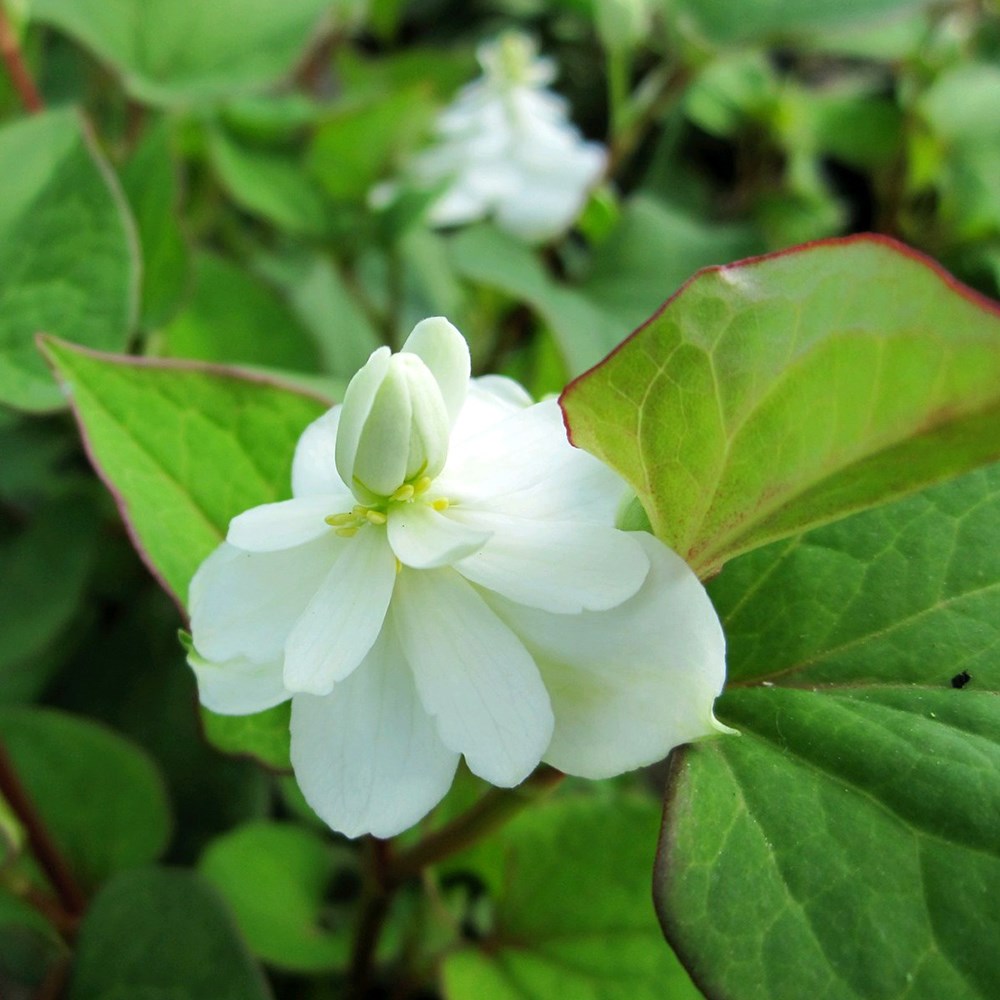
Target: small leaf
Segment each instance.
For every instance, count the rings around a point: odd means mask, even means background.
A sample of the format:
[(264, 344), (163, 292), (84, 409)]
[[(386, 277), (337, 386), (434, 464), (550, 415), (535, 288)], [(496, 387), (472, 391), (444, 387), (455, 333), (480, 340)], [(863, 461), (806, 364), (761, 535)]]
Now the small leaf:
[(19, 988), (25, 991), (24, 996), (34, 995), (55, 962), (67, 956), (67, 949), (56, 931), (40, 914), (36, 909), (23, 900), (0, 887), (0, 985), (4, 996), (20, 996)]
[(139, 274), (139, 258), (134, 232), (121, 193), (75, 112), (64, 110), (41, 114), (0, 128), (0, 175), (5, 179), (0, 211), (0, 402), (30, 411), (58, 410), (65, 403), (33, 341), (38, 332), (48, 332), (94, 348), (123, 350), (135, 314)]
[(244, 825), (210, 844), (199, 861), (199, 872), (224, 895), (249, 945), (260, 958), (276, 967), (302, 972), (322, 972), (346, 967), (350, 952), (349, 913), (326, 901), (336, 873), (343, 870), (358, 879), (355, 851), (335, 846), (318, 834), (297, 824), (264, 822)]
[(225, 536), (231, 518), (252, 506), (286, 498), (290, 492), (290, 466), (295, 444), (304, 427), (324, 411), (324, 403), (277, 385), (219, 369), (148, 362), (87, 351), (50, 339), (44, 348), (72, 395), (74, 410), (96, 468), (120, 504), (124, 518), (148, 566), (181, 604), (197, 566)]
[(443, 966), (444, 993), (448, 1000), (548, 1000), (559, 995), (581, 1000), (695, 1000), (700, 996), (659, 934), (648, 895), (648, 871), (658, 814), (656, 806), (642, 797), (622, 796), (614, 799), (568, 798), (542, 804), (518, 818), (501, 837), (506, 856), (505, 881), (495, 902), (495, 925), (477, 947), (469, 946), (448, 955)]
[(562, 398), (572, 438), (620, 472), (636, 490), (656, 534), (705, 576), (741, 552), (897, 497), (1000, 456), (1000, 310), (916, 254), (884, 238), (855, 236), (701, 272), (613, 355), (567, 389)]
[(151, 868), (122, 873), (107, 885), (93, 902), (82, 924), (68, 994), (69, 1000), (95, 1000), (101, 998), (156, 1000), (269, 1000), (273, 996), (262, 975), (250, 957), (218, 894), (199, 876), (188, 871)]
[(30, 17), (69, 34), (117, 71), (131, 96), (151, 104), (190, 105), (261, 90), (293, 69), (329, 0), (213, 0), (173, 0), (169, 3), (149, 3), (145, 0), (122, 0), (111, 5), (102, 0), (31, 0)]
[(274, 770), (291, 771), (290, 748), (290, 700), (261, 712), (242, 716), (220, 715), (202, 707), (201, 717), (205, 735), (219, 750), (236, 755), (248, 755)]
[(674, 755), (655, 887), (657, 904), (668, 937), (707, 996), (750, 1000), (797, 1000), (805, 994), (831, 998), (989, 998), (1000, 980), (999, 923), (995, 902), (1000, 889), (1000, 681), (998, 595), (1000, 591), (1000, 466), (994, 466), (915, 496), (746, 555), (730, 564), (710, 586), (729, 640), (731, 686), (717, 704), (717, 715), (742, 734), (682, 749)]
[(20, 779), (76, 878), (85, 886), (98, 886), (111, 872), (149, 862), (159, 856), (168, 842), (171, 824), (169, 806), (159, 772), (141, 749), (102, 726), (52, 710), (11, 707), (0, 709), (0, 735)]

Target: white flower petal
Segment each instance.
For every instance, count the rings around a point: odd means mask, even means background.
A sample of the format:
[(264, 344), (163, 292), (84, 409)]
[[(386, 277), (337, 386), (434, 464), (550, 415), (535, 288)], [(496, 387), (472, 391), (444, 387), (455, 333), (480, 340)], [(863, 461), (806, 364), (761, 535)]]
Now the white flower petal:
[(392, 354), (390, 347), (384, 346), (374, 351), (367, 362), (352, 378), (345, 392), (335, 443), (335, 465), (341, 480), (353, 491), (352, 474), (359, 443), (366, 421), (389, 368)]
[(284, 683), (290, 691), (325, 695), (355, 669), (372, 647), (381, 629), (393, 590), (396, 574), (396, 563), (384, 531), (373, 527), (361, 528), (356, 537), (347, 540), (337, 559), (292, 630), (285, 645)]
[(470, 581), (519, 603), (557, 613), (571, 614), (586, 610), (603, 610), (617, 606), (638, 591), (649, 570), (649, 561), (642, 546), (632, 534), (607, 526), (561, 522), (541, 521), (473, 511), (465, 512), (456, 507), (453, 516), (471, 528), (492, 532), (493, 537), (477, 552), (455, 564), (455, 568)]
[(533, 405), (534, 401), (529, 393), (516, 381), (508, 377), (495, 374), (488, 374), (475, 379), (473, 384), (494, 398), (506, 404), (512, 409), (521, 409)]
[(624, 604), (608, 611), (569, 616), (546, 614), (486, 594), (489, 605), (509, 624), (536, 658), (551, 696), (556, 718), (555, 732), (543, 759), (567, 773), (589, 778), (603, 778), (660, 760), (676, 745), (725, 729), (714, 720), (711, 707), (723, 687), (725, 674), (725, 642), (719, 620), (702, 585), (679, 557), (647, 533), (635, 533), (650, 559), (651, 569), (642, 590)]
[(594, 457), (570, 444), (566, 436), (561, 410), (555, 400), (547, 400), (525, 408), (509, 408), (500, 413), (500, 400), (471, 396), (453, 433), (448, 462), (435, 484), (442, 494), (471, 506), (524, 517), (547, 518), (611, 525), (629, 490), (620, 477)]
[(393, 506), (388, 515), (388, 539), (396, 557), (405, 565), (422, 569), (438, 567), (449, 564), (479, 550), (491, 536), (491, 531), (468, 526), (424, 503), (419, 502)]
[(226, 715), (242, 715), (264, 711), (288, 699), (291, 694), (283, 687), (281, 659), (258, 663), (244, 656), (221, 663), (207, 661), (193, 649), (186, 659), (196, 676), (200, 703), (213, 712)]
[(220, 663), (244, 656), (263, 662), (280, 660), (287, 636), (346, 542), (329, 532), (328, 536), (299, 547), (271, 553), (249, 553), (223, 542), (201, 565), (190, 584), (189, 607), (193, 639), (198, 652), (208, 660)]
[(345, 509), (343, 494), (331, 495), (312, 495), (254, 507), (235, 517), (230, 523), (226, 541), (230, 544), (249, 552), (272, 552), (301, 545), (331, 533), (331, 528), (325, 521), (326, 516), (352, 509), (350, 503)]
[(338, 473), (336, 466), (336, 438), (343, 406), (338, 404), (307, 426), (297, 443), (292, 466), (292, 492), (294, 497), (302, 497), (316, 494), (320, 495), (343, 496), (349, 501), (344, 509), (349, 509), (354, 502), (353, 495)]
[(420, 703), (409, 668), (390, 628), (386, 628), (359, 668), (324, 697), (297, 694), (292, 701), (291, 754), (296, 778), (310, 806), (334, 829), (352, 838), (369, 832), (384, 839), (395, 835), (417, 822), (445, 795), (453, 779), (459, 756), (441, 743), (433, 721)]
[(471, 363), (469, 348), (462, 334), (445, 318), (439, 316), (426, 319), (417, 324), (403, 345), (400, 351), (416, 354), (423, 361), (434, 377), (440, 389), (448, 413), (450, 425), (454, 423), (465, 400), (470, 377)]
[(472, 587), (457, 572), (449, 568), (419, 571), (404, 569), (399, 575), (391, 613), (405, 655), (413, 671), (422, 703), (435, 720), (442, 740), (450, 749), (463, 753), (471, 771), (498, 786), (509, 787), (521, 782), (536, 766), (549, 743), (553, 722), (550, 703), (534, 662), (516, 636), (490, 610)]

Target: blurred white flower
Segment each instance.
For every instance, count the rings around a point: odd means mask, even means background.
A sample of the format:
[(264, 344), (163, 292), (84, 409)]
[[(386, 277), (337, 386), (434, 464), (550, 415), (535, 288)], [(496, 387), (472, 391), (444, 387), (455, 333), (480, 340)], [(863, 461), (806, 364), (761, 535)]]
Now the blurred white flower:
[(682, 560), (650, 535), (615, 529), (624, 484), (594, 457), (569, 445), (556, 401), (533, 404), (518, 384), (494, 375), (470, 381), (468, 348), (459, 332), (441, 317), (420, 322), (397, 356), (380, 348), (352, 381), (343, 401), (304, 430), (293, 459), (291, 500), (256, 507), (232, 519), (227, 539), (200, 567), (191, 584), (192, 663), (203, 704), (218, 713), (255, 713), (292, 697), (291, 742), (294, 771), (308, 802), (332, 827), (348, 835), (393, 836), (423, 817), (447, 792), (461, 754), (473, 772), (498, 786), (516, 786), (543, 760), (571, 774), (599, 779), (656, 761), (676, 745), (716, 729), (711, 707), (724, 681), (724, 640), (719, 622), (702, 586)]
[(557, 75), (552, 59), (539, 58), (534, 40), (513, 31), (479, 47), (477, 53), (484, 75), (462, 89), (436, 123), (436, 144), (419, 155), (410, 163), (410, 176), (418, 186), (446, 185), (442, 196), (430, 207), (429, 220), (435, 226), (457, 225), (493, 216), (499, 227), (528, 242), (544, 241), (564, 231), (578, 216), (590, 188), (599, 180), (606, 163), (606, 151), (599, 143), (584, 141), (569, 120), (567, 102), (546, 88)]

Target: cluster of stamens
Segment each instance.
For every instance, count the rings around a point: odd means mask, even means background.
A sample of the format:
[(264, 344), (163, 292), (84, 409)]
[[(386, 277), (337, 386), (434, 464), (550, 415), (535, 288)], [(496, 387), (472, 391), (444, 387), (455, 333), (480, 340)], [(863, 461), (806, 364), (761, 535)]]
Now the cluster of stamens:
[[(383, 503), (368, 505), (357, 504), (348, 512), (333, 514), (326, 517), (325, 522), (335, 529), (337, 536), (351, 538), (363, 527), (369, 524), (381, 526), (386, 524), (388, 517), (388, 507), (394, 503), (410, 503), (424, 495), (433, 483), (430, 476), (423, 476), (412, 483), (404, 483)], [(430, 505), (434, 510), (444, 511), (451, 505), (446, 498), (442, 497), (432, 501)]]

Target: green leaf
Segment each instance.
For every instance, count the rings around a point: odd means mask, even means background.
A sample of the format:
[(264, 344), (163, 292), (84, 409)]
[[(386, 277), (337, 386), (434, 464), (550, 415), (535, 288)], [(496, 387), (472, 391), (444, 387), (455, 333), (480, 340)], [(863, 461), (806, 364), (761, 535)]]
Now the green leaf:
[(37, 332), (48, 332), (93, 347), (112, 350), (124, 348), (136, 307), (139, 265), (135, 236), (122, 196), (75, 112), (66, 110), (38, 115), (0, 129), (0, 174), (5, 180), (0, 212), (0, 402), (33, 412), (60, 408), (65, 403), (33, 341)]
[(650, 197), (639, 195), (630, 200), (617, 227), (595, 251), (591, 272), (581, 288), (594, 305), (617, 319), (616, 336), (608, 346), (608, 350), (641, 323), (698, 268), (731, 260), (761, 250), (760, 240), (748, 227), (711, 225)]
[(53, 964), (67, 955), (66, 947), (55, 930), (32, 905), (0, 888), (0, 986), (4, 991), (3, 995), (19, 996), (22, 989), (25, 996), (33, 996)]
[(212, 164), (221, 182), (236, 203), (248, 211), (291, 233), (321, 236), (328, 228), (327, 205), (320, 192), (304, 172), (294, 156), (264, 148), (253, 148), (240, 144), (221, 129), (215, 128), (209, 132), (208, 147)]
[(544, 803), (519, 817), (502, 836), (506, 857), (506, 882), (495, 901), (495, 926), (477, 946), (449, 953), (441, 970), (447, 1000), (548, 1000), (559, 995), (581, 1000), (695, 1000), (700, 996), (661, 937), (648, 896), (648, 870), (659, 810), (644, 798), (624, 796), (610, 801), (579, 797)]
[(229, 363), (239, 363), (314, 371), (316, 366), (316, 350), (310, 336), (281, 297), (261, 280), (225, 258), (203, 251), (196, 258), (193, 290), (190, 300), (162, 332), (165, 353), (171, 356)]
[(121, 182), (136, 221), (142, 252), (142, 298), (141, 321), (145, 328), (155, 328), (169, 319), (183, 296), (189, 275), (189, 252), (179, 219), (181, 197), (178, 171), (173, 159), (170, 120), (164, 117), (149, 129), (121, 172)]
[(42, 656), (60, 634), (71, 624), (83, 598), (85, 586), (97, 551), (99, 523), (94, 504), (82, 497), (70, 497), (45, 504), (35, 511), (26, 525), (10, 538), (0, 535), (0, 605), (4, 610), (0, 620), (0, 702), (30, 700), (38, 694), (49, 679), (50, 672), (45, 666), (58, 667), (58, 660), (47, 663)]
[(219, 750), (236, 755), (247, 754), (274, 770), (291, 771), (289, 736), (291, 702), (287, 701), (263, 712), (239, 716), (220, 715), (202, 707), (201, 716), (205, 735)]
[(337, 872), (346, 870), (356, 874), (356, 852), (335, 845), (317, 833), (297, 824), (263, 822), (245, 825), (214, 841), (200, 858), (199, 872), (224, 895), (249, 945), (258, 956), (275, 967), (312, 974), (346, 967), (350, 952), (350, 920), (346, 909), (326, 903)]
[(0, 710), (0, 736), (19, 776), (51, 836), (81, 884), (95, 887), (116, 870), (142, 865), (158, 857), (167, 845), (171, 823), (169, 806), (159, 773), (146, 754), (133, 744), (102, 726), (52, 710), (7, 707)]
[(742, 734), (683, 749), (674, 756), (656, 886), (658, 906), (668, 937), (708, 996), (792, 1000), (813, 994), (831, 998), (989, 998), (1000, 980), (1000, 958), (994, 945), (1000, 930), (995, 902), (1000, 886), (1000, 686), (998, 595), (1000, 591), (1000, 467), (993, 466), (926, 492), (746, 555), (728, 566), (710, 586), (729, 640), (730, 685), (716, 712)]
[(290, 466), (295, 444), (304, 427), (326, 409), (322, 402), (267, 382), (216, 369), (148, 362), (87, 351), (50, 339), (44, 348), (72, 396), (75, 413), (95, 467), (121, 505), (122, 514), (147, 565), (180, 603), (199, 564), (224, 537), (231, 517), (253, 506), (286, 498), (290, 491)]
[(185, 106), (260, 91), (293, 69), (329, 0), (212, 0), (211, 4), (196, 0), (149, 3), (145, 0), (33, 0), (29, 16), (69, 34), (111, 66), (122, 78), (127, 91), (140, 101), (156, 104)]
[(94, 901), (82, 924), (68, 994), (69, 1000), (123, 1000), (137, 996), (145, 1000), (270, 1000), (272, 993), (250, 957), (217, 893), (198, 875), (183, 870), (145, 869), (121, 874), (108, 884)]
[(449, 241), (449, 252), (454, 270), (457, 274), (478, 284), (498, 290), (529, 305), (551, 328), (570, 373), (576, 375), (594, 364), (618, 343), (628, 331), (627, 326), (601, 309), (578, 291), (558, 283), (548, 275), (541, 261), (529, 246), (489, 224), (481, 224), (464, 229)]
[(565, 391), (562, 400), (574, 442), (602, 458), (631, 482), (648, 514), (655, 533), (705, 576), (737, 554), (896, 497), (1000, 456), (1000, 313), (995, 306), (959, 284), (930, 262), (883, 238), (855, 236), (700, 273), (616, 353)]
[(867, 22), (876, 30), (888, 15), (928, 5), (928, 0), (784, 0), (780, 3), (763, 2), (747, 3), (742, 0), (678, 0), (676, 15), (689, 20), (708, 39), (719, 44), (787, 37), (813, 31), (820, 32), (830, 29), (839, 29)]

